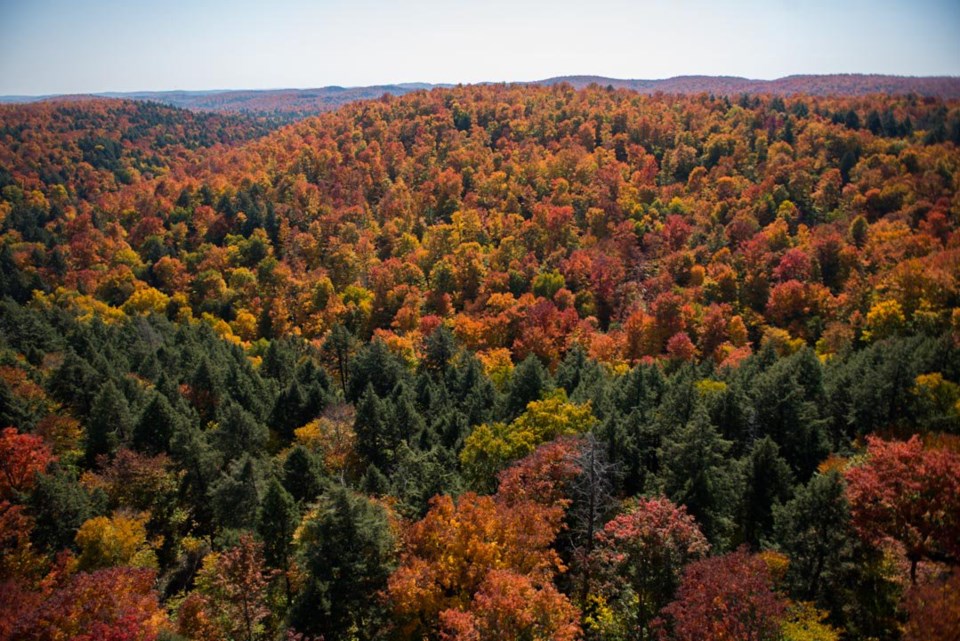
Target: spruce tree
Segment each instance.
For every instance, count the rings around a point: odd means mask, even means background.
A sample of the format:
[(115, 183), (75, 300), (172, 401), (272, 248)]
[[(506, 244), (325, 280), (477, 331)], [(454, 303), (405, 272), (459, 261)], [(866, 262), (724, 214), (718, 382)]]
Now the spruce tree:
[(322, 505), (317, 516), (305, 524), (301, 540), (305, 554), (306, 582), (291, 612), (291, 624), (297, 630), (310, 635), (322, 634), (327, 641), (342, 641), (348, 639), (367, 641), (374, 638), (386, 623), (384, 607), (379, 600), (370, 597), (384, 589), (393, 566), (393, 541), (389, 524), (383, 508), (363, 497), (350, 494), (348, 490), (339, 487)]
[(261, 452), (266, 445), (269, 437), (268, 429), (260, 423), (248, 412), (232, 401), (228, 401), (221, 409), (218, 426), (212, 435), (214, 442), (227, 461), (235, 459), (246, 453), (256, 456)]
[(271, 479), (263, 499), (259, 525), (257, 531), (264, 544), (264, 555), (266, 563), (271, 567), (279, 570), (283, 573), (287, 604), (291, 602), (292, 594), (289, 572), (291, 556), (293, 548), (293, 535), (299, 523), (299, 511), (293, 498), (276, 479)]
[(544, 391), (549, 389), (548, 375), (540, 361), (533, 355), (529, 356), (516, 367), (510, 380), (509, 389), (506, 400), (505, 413), (507, 418), (511, 420), (523, 413), (529, 403), (540, 399)]
[(665, 437), (661, 453), (662, 478), (666, 495), (677, 504), (685, 505), (701, 526), (705, 534), (716, 545), (724, 547), (731, 532), (733, 511), (738, 483), (738, 470), (727, 458), (731, 445), (729, 441), (723, 440), (711, 422), (706, 408), (702, 402), (697, 402), (691, 418), (681, 429)]
[(365, 462), (375, 464), (382, 470), (387, 470), (391, 466), (395, 449), (398, 443), (398, 439), (394, 438), (394, 426), (391, 420), (391, 403), (379, 397), (372, 384), (368, 384), (366, 390), (360, 398), (356, 408), (355, 427), (357, 452)]
[(229, 465), (227, 471), (210, 487), (210, 497), (217, 525), (225, 529), (254, 529), (258, 522), (260, 503), (264, 494), (264, 476), (258, 461), (247, 454)]
[(769, 436), (755, 442), (744, 466), (744, 482), (739, 517), (741, 530), (744, 541), (755, 549), (771, 535), (773, 527), (773, 507), (789, 499), (792, 495), (793, 475), (787, 463), (779, 455), (779, 449)]
[(90, 415), (87, 421), (85, 452), (87, 463), (91, 466), (99, 455), (112, 455), (121, 443), (131, 436), (133, 422), (126, 399), (109, 379), (101, 388), (93, 402)]
[(283, 466), (283, 475), (282, 484), (298, 504), (307, 503), (316, 499), (323, 489), (323, 475), (320, 463), (310, 451), (301, 445), (297, 445), (288, 454)]
[(133, 436), (133, 443), (136, 449), (143, 452), (154, 454), (168, 451), (172, 435), (181, 428), (184, 421), (163, 394), (155, 393), (153, 397), (142, 413), (134, 429)]

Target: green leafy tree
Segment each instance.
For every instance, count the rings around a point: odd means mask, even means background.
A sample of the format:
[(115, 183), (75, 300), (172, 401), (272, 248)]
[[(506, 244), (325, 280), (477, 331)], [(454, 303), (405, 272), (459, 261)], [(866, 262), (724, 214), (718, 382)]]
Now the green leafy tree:
[(589, 404), (579, 405), (568, 402), (565, 392), (561, 388), (542, 400), (530, 402), (524, 413), (508, 425), (498, 423), (479, 425), (469, 436), (460, 455), (465, 477), (476, 488), (482, 490), (492, 490), (496, 474), (511, 462), (532, 453), (537, 446), (561, 436), (579, 434), (590, 430), (596, 422)]

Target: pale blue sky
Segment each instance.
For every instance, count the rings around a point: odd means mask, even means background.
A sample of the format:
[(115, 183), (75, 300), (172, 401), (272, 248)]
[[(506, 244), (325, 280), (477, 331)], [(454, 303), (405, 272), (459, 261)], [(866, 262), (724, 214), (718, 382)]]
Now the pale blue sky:
[(541, 79), (558, 75), (591, 74), (622, 78), (659, 78), (689, 74), (734, 75), (766, 79), (800, 73), (886, 73), (906, 75), (960, 75), (960, 0), (742, 0), (737, 2), (624, 0), (543, 1), (381, 0), (278, 0), (257, 2), (249, 0), (0, 0), (0, 95), (148, 90), (349, 86), (409, 82), (468, 82)]

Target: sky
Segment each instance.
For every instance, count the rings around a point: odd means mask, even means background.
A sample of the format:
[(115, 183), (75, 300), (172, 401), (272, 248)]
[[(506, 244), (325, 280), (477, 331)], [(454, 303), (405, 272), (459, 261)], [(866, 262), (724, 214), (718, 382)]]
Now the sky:
[(36, 95), (117, 91), (238, 89), (371, 85), (407, 82), (458, 83), (537, 80), (560, 75), (600, 75), (609, 77), (656, 79), (688, 74), (727, 75), (764, 79), (807, 73), (881, 73), (903, 75), (960, 75), (960, 0), (660, 0), (484, 0), (343, 0), (0, 0), (0, 95)]

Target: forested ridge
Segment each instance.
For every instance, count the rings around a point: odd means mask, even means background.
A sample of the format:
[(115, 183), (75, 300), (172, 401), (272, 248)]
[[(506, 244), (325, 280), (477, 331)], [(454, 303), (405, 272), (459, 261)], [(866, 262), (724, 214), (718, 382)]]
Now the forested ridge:
[(561, 84), (465, 86), (359, 102), (283, 127), (253, 116), (196, 113), (150, 103), (92, 99), (0, 107), (0, 639), (111, 640), (567, 639), (948, 640), (960, 635), (960, 103), (916, 96), (676, 96)]

